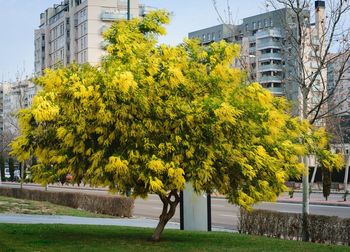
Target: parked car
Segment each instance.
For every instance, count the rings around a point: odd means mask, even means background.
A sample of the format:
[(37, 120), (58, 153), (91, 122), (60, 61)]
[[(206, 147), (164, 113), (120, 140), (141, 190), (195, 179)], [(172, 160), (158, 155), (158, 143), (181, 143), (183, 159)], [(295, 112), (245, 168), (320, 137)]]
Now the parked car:
[(5, 168), (5, 178), (8, 178), (6, 179), (10, 178), (10, 173), (9, 168)]
[(19, 181), (21, 178), (20, 174), (20, 170), (15, 170), (14, 173), (14, 179), (15, 181)]
[[(14, 173), (14, 180), (16, 181), (20, 180), (21, 176), (20, 177), (20, 172), (19, 170), (15, 170)], [(5, 168), (5, 177), (6, 179), (10, 179), (11, 175), (10, 177), (10, 172), (9, 168)]]

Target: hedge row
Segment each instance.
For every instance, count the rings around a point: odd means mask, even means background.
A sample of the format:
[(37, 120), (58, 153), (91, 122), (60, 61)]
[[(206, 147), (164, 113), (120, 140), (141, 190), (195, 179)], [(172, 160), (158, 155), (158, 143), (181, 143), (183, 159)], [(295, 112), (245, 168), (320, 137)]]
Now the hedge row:
[[(276, 212), (264, 210), (256, 210), (249, 212), (241, 208), (239, 224), (241, 233), (267, 236), (292, 240), (302, 240), (302, 214)], [(333, 216), (309, 215), (308, 219), (310, 238), (312, 242), (337, 244), (350, 245), (350, 219), (345, 219)]]
[(131, 217), (134, 205), (134, 199), (120, 196), (98, 195), (86, 194), (74, 192), (57, 192), (37, 190), (24, 189), (16, 188), (8, 188), (0, 187), (0, 195), (9, 197), (13, 197), (23, 199), (33, 200), (40, 201), (47, 201), (56, 204), (84, 210), (96, 213), (105, 214), (122, 217)]

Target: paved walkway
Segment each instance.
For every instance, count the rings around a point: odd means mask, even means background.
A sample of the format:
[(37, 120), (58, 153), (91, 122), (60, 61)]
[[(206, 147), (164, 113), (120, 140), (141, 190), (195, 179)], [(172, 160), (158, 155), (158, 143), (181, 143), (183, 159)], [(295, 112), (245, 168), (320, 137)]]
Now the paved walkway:
[[(310, 204), (319, 205), (325, 205), (342, 206), (346, 206), (350, 207), (350, 193), (347, 197), (347, 201), (344, 201), (343, 194), (339, 193), (333, 193), (329, 195), (328, 200), (325, 199), (322, 193), (318, 192), (315, 192), (310, 194)], [(293, 194), (293, 198), (289, 198), (291, 197), (286, 193), (280, 196), (277, 201), (279, 202), (294, 203), (301, 203), (302, 201), (302, 193), (298, 192)]]
[[(0, 223), (26, 224), (64, 224), (87, 225), (99, 225), (122, 226), (133, 227), (154, 228), (158, 225), (158, 220), (145, 218), (102, 218), (80, 217), (67, 216), (53, 215), (38, 215), (16, 214), (0, 214)], [(180, 229), (180, 224), (173, 222), (168, 222), (165, 228), (168, 229)], [(213, 228), (213, 231), (236, 232), (238, 231), (220, 228)]]
[[(0, 223), (8, 223), (31, 224), (65, 224), (88, 225), (106, 225), (121, 226), (138, 227), (155, 228), (158, 222), (159, 221), (151, 219), (143, 218), (103, 218), (81, 217), (66, 216), (56, 215), (38, 215), (16, 214), (0, 214)], [(169, 222), (165, 228), (172, 229), (179, 229), (179, 223)]]

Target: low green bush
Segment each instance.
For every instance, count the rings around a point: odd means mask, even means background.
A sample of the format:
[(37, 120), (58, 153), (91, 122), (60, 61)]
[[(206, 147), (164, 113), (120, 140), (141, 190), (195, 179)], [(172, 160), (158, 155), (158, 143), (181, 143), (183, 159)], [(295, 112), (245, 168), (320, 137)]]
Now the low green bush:
[[(302, 218), (301, 214), (276, 212), (265, 210), (256, 210), (249, 212), (241, 208), (239, 223), (240, 232), (246, 234), (260, 235), (264, 236), (280, 238), (292, 240), (302, 240)], [(350, 219), (345, 219), (333, 216), (309, 215), (308, 218), (309, 225), (310, 241), (315, 242), (322, 243), (339, 244), (350, 245)]]
[(85, 194), (77, 192), (57, 192), (37, 190), (24, 189), (16, 188), (6, 188), (2, 187), (0, 190), (0, 195), (9, 197), (13, 197), (23, 199), (42, 201), (47, 201), (56, 204), (84, 210), (96, 213), (105, 214), (114, 216), (125, 217), (131, 217), (134, 205), (134, 200), (131, 198), (121, 196), (99, 195)]

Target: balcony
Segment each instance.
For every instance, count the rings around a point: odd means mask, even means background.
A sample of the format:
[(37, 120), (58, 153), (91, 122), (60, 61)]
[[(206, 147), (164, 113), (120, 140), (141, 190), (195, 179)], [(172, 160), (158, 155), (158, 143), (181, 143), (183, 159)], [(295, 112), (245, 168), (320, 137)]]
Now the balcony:
[(255, 42), (256, 41), (256, 37), (254, 36), (249, 36), (248, 39), (249, 42)]
[(280, 41), (268, 40), (270, 41), (259, 41), (257, 44), (257, 50), (261, 50), (270, 48), (281, 49), (282, 46)]
[(279, 96), (284, 95), (284, 91), (282, 87), (273, 87), (269, 88), (265, 88), (272, 93), (274, 95)]
[(272, 71), (283, 71), (282, 66), (283, 65), (271, 64), (269, 65), (265, 65), (259, 66), (258, 70), (259, 72)]
[(101, 20), (106, 21), (112, 21), (125, 19), (126, 21), (127, 17), (127, 13), (123, 13), (113, 12), (103, 11), (101, 15)]
[(250, 47), (248, 50), (249, 54), (254, 54), (256, 51), (256, 47)]
[(282, 81), (282, 76), (261, 76), (259, 82), (262, 83), (281, 83)]
[(101, 28), (101, 34), (102, 34), (109, 29), (109, 27), (105, 25), (104, 24)]
[(257, 40), (258, 39), (269, 37), (277, 37), (282, 38), (283, 36), (281, 31), (277, 29), (268, 29), (270, 30), (265, 30), (257, 32), (255, 36), (256, 36)]
[(109, 44), (109, 42), (107, 41), (102, 41), (100, 44), (101, 49), (106, 49)]
[(274, 60), (272, 59), (278, 60), (282, 60), (282, 57), (280, 53), (267, 53), (265, 54), (261, 54), (259, 57), (259, 61), (268, 60)]
[(139, 14), (142, 18), (143, 17), (148, 14), (152, 11), (156, 10), (158, 9), (148, 6), (143, 5), (139, 6)]

